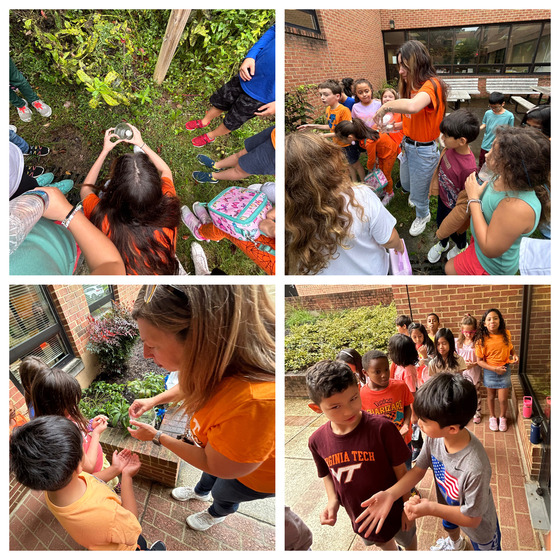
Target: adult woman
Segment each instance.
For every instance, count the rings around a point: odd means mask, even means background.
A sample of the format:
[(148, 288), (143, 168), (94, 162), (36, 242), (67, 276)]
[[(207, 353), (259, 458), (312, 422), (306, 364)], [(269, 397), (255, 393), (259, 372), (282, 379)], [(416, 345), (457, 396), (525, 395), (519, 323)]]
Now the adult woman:
[(133, 137), (126, 141), (141, 149), (117, 158), (112, 163), (109, 181), (101, 188), (103, 195), (98, 197), (95, 183), (107, 156), (114, 146), (122, 141), (114, 133), (114, 129), (109, 129), (105, 132), (103, 148), (98, 158), (90, 170), (80, 191), (85, 214), (97, 228), (110, 237), (122, 256), (128, 274), (154, 275), (183, 273), (175, 255), (176, 234), (180, 221), (180, 202), (176, 195), (170, 168), (157, 153), (148, 147), (135, 127), (131, 126)]
[(130, 434), (135, 438), (164, 446), (204, 473), (195, 488), (183, 487), (173, 489), (172, 496), (181, 501), (190, 499), (209, 500), (211, 490), (214, 501), (208, 510), (189, 516), (186, 523), (193, 529), (206, 530), (236, 511), (240, 503), (274, 495), (275, 357), (273, 308), (264, 286), (174, 286), (160, 285), (141, 288), (133, 311), (144, 345), (144, 355), (170, 371), (178, 370), (179, 384), (153, 398), (134, 400), (128, 412), (135, 419), (155, 405), (180, 401), (186, 414), (191, 415), (190, 430), (195, 446), (156, 431), (152, 426), (131, 420)]
[(389, 101), (383, 104), (374, 117), (379, 126), (383, 124), (383, 119), (387, 113), (400, 113), (404, 115), (402, 120), (404, 136), (402, 147), (402, 157), (400, 169), (400, 179), (403, 189), (410, 192), (409, 203), (416, 207), (416, 218), (411, 225), (410, 234), (416, 236), (421, 234), (430, 220), (429, 201), (429, 184), (439, 159), (439, 153), (435, 142), (440, 134), (439, 125), (445, 114), (447, 97), (445, 84), (438, 78), (427, 49), (420, 41), (412, 40), (403, 44), (397, 54), (400, 78), (399, 85), (399, 99)]
[(342, 150), (336, 145), (313, 133), (296, 132), (286, 138), (286, 197), (285, 204), (287, 245), (286, 249), (287, 271), (291, 274), (370, 274), (387, 275), (389, 266), (389, 257), (386, 248), (393, 248), (403, 252), (402, 241), (394, 227), (396, 220), (386, 209), (376, 195), (366, 185), (354, 185), (350, 178), (347, 161)]

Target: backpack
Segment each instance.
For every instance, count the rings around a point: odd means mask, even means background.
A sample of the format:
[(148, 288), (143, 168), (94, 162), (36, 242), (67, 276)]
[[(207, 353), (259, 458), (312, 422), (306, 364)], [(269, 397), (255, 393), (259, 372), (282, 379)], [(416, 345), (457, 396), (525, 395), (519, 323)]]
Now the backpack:
[(237, 239), (252, 242), (260, 249), (273, 254), (274, 252), (269, 246), (261, 244), (256, 241), (261, 234), (258, 224), (265, 218), (267, 213), (273, 208), (265, 193), (260, 192), (237, 186), (232, 186), (223, 191), (205, 205), (214, 225), (219, 229)]

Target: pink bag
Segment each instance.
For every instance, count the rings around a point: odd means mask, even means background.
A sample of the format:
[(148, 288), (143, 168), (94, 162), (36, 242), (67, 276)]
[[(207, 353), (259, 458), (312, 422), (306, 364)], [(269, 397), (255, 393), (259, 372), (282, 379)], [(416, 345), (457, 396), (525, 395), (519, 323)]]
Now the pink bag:
[(383, 189), (389, 184), (383, 172), (379, 168), (375, 168), (364, 178), (364, 183), (369, 187), (379, 196), (383, 193)]
[(402, 240), (404, 249), (403, 253), (399, 253), (394, 249), (389, 249), (390, 263), (390, 269), (392, 275), (412, 275), (412, 269), (410, 261), (404, 240)]

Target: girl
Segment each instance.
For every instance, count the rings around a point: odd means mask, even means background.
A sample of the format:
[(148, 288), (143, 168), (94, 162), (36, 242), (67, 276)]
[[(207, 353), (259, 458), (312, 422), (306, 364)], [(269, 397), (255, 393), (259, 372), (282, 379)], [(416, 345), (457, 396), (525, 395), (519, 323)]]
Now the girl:
[(362, 357), (357, 350), (348, 348), (347, 349), (343, 349), (337, 354), (336, 360), (346, 363), (352, 370), (355, 374), (361, 386), (365, 385), (367, 381), (367, 377), (363, 372)]
[(388, 346), (388, 354), (391, 360), (396, 366), (394, 373), (394, 379), (404, 380), (411, 393), (415, 393), (417, 386), (417, 372), (416, 365), (418, 358), (416, 347), (411, 337), (403, 334), (395, 334), (389, 339)]
[[(501, 312), (497, 309), (491, 308), (483, 314), (475, 336), (475, 351), (478, 364), (483, 369), (483, 382), (487, 390), (487, 399), (490, 415), (489, 426), (492, 431), (506, 431), (508, 426), (506, 415), (511, 379), (510, 364), (519, 362), (511, 341), (511, 333), (507, 328)], [(499, 421), (495, 413), (495, 398), (497, 394), (499, 405)]]
[[(394, 113), (393, 117), (394, 117), (391, 130), (387, 130), (389, 137), (394, 141), (398, 148), (398, 154), (402, 153), (400, 148), (404, 135), (402, 128), (403, 126), (402, 119), (402, 115), (398, 113)], [(398, 93), (392, 88), (386, 88), (382, 90), (381, 99), (382, 104), (398, 99)]]
[(352, 118), (360, 118), (368, 127), (372, 128), (376, 126), (375, 120), (374, 118), (381, 105), (380, 100), (374, 98), (374, 93), (372, 84), (367, 79), (360, 79), (354, 82), (354, 98), (356, 101), (352, 108)]
[(427, 331), (430, 338), (435, 342), (435, 336), (440, 327), (440, 321), (439, 317), (436, 313), (432, 312), (427, 317)]
[(307, 133), (293, 133), (286, 138), (286, 158), (285, 215), (287, 244), (286, 253), (287, 270), (289, 274), (368, 274), (387, 275), (389, 268), (389, 256), (386, 249), (393, 248), (400, 252), (404, 251), (402, 242), (395, 228), (396, 220), (383, 206), (376, 195), (366, 186), (352, 184), (348, 172), (348, 164), (342, 150), (319, 136)]
[(457, 354), (455, 347), (455, 339), (450, 329), (442, 328), (436, 333), (435, 340), (436, 355), (430, 362), (428, 368), (428, 377), (432, 377), (442, 372), (461, 373), (467, 369), (465, 361), (461, 356)]
[(19, 374), (24, 392), (23, 394), (30, 419), (34, 419), (35, 413), (32, 398), (32, 387), (34, 380), (50, 371), (50, 368), (40, 359), (34, 356), (28, 356), (22, 360), (19, 369)]
[(411, 194), (409, 202), (416, 207), (416, 217), (410, 228), (410, 235), (416, 236), (421, 234), (430, 220), (429, 199), (429, 189), (430, 181), (439, 159), (439, 152), (435, 143), (440, 134), (439, 125), (445, 114), (446, 104), (446, 86), (438, 77), (427, 48), (420, 41), (412, 40), (403, 44), (397, 53), (400, 79), (399, 84), (399, 99), (388, 101), (382, 105), (375, 115), (376, 123), (381, 126), (385, 116), (388, 112), (403, 114), (403, 130), (402, 157), (400, 169), (400, 179), (403, 189)]
[(550, 105), (540, 105), (528, 110), (523, 117), (521, 125), (523, 127), (531, 127), (541, 131), (544, 134), (550, 139), (551, 135), (551, 109)]
[(76, 379), (61, 369), (53, 368), (48, 368), (45, 372), (35, 378), (32, 387), (31, 398), (35, 411), (35, 417), (50, 415), (62, 416), (70, 419), (76, 424), (82, 433), (84, 441), (84, 449), (83, 470), (110, 484), (114, 488), (118, 482), (118, 471), (110, 465), (105, 457), (99, 442), (100, 435), (107, 427), (107, 418), (100, 415), (95, 417), (89, 423), (80, 410), (79, 403), (83, 394), (79, 383)]
[(460, 325), (460, 333), (456, 341), (456, 351), (465, 361), (467, 369), (463, 372), (463, 376), (471, 381), (477, 390), (478, 402), (477, 409), (473, 421), (476, 425), (481, 422), (480, 376), (481, 372), (481, 368), (478, 364), (475, 352), (474, 342), (474, 338), (477, 328), (477, 322), (476, 318), (467, 313), (462, 319)]
[(388, 134), (381, 133), (366, 126), (364, 122), (359, 118), (355, 118), (351, 121), (343, 121), (336, 125), (335, 130), (335, 135), (340, 139), (344, 141), (357, 142), (360, 146), (366, 150), (368, 156), (367, 167), (369, 172), (377, 167), (382, 171), (387, 179), (388, 183), (384, 189), (384, 195), (382, 199), (382, 203), (385, 207), (394, 196), (393, 189), (392, 170), (397, 157), (397, 146), (391, 139)]
[(541, 220), (550, 222), (550, 197), (547, 187), (550, 177), (550, 140), (539, 131), (531, 128), (498, 127), (492, 148), (486, 155), (487, 166), (493, 173), (489, 181), (479, 184), (475, 172), (468, 177), (465, 184), (471, 215), (471, 229), (473, 240), (467, 249), (446, 263), (445, 270), (447, 274), (515, 275), (519, 268), (520, 241), (534, 232)]
[[(133, 131), (132, 139), (123, 141), (137, 145), (140, 150), (118, 157), (111, 166), (110, 178), (103, 188), (94, 186), (105, 159), (114, 146), (122, 141), (113, 133), (114, 129), (108, 129), (105, 133), (103, 150), (89, 172), (80, 191), (84, 213), (96, 227), (105, 233), (113, 242), (122, 256), (127, 274), (149, 275), (176, 274), (184, 273), (175, 255), (177, 229), (181, 221), (181, 204), (175, 193), (170, 167), (142, 140), (140, 132), (130, 124)], [(101, 197), (96, 194), (97, 189), (102, 191)]]
[(433, 341), (429, 336), (425, 327), (420, 323), (412, 322), (409, 327), (409, 334), (413, 341), (418, 355), (418, 364), (417, 368), (418, 378), (418, 385), (423, 384), (428, 377), (427, 367), (432, 359), (435, 355), (435, 347)]

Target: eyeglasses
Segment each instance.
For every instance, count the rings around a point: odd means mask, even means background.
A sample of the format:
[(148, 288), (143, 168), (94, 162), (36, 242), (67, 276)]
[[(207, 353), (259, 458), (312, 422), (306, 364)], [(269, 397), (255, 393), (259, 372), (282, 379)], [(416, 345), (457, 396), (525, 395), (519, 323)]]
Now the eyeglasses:
[(182, 299), (187, 300), (187, 296), (184, 291), (177, 287), (172, 285), (160, 284), (155, 285), (145, 285), (144, 303), (148, 303), (152, 300), (154, 295), (157, 288), (160, 287), (164, 289), (168, 292)]

